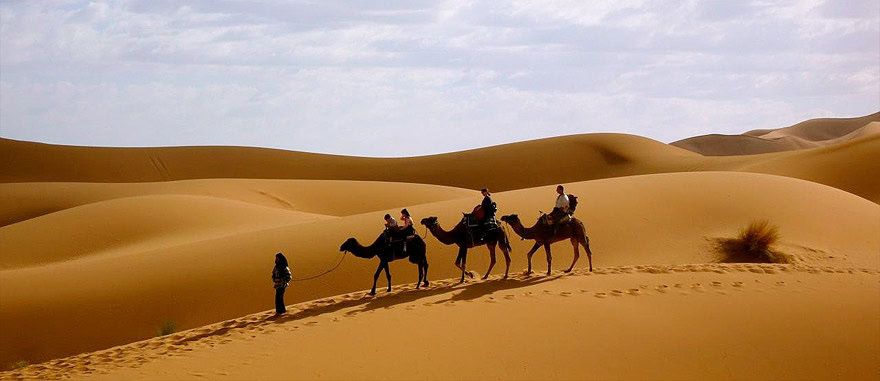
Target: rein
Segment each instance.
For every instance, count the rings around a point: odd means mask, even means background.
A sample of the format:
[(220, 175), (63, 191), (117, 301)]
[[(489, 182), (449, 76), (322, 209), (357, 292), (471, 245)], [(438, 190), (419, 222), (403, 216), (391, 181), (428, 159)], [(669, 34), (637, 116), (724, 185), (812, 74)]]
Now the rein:
[(337, 269), (342, 263), (348, 253), (349, 252), (345, 251), (337, 264), (330, 269), (319, 274), (313, 276), (302, 278), (291, 279), (290, 282), (297, 282), (315, 279), (325, 275)]

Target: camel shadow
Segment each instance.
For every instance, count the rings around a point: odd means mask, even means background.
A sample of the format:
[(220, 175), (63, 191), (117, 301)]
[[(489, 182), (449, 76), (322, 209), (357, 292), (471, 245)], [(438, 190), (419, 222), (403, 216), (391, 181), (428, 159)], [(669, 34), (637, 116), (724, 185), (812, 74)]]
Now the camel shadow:
[(264, 320), (279, 323), (283, 323), (315, 317), (345, 309), (361, 306), (362, 307), (344, 313), (348, 317), (355, 316), (359, 314), (379, 309), (390, 309), (400, 305), (415, 302), (421, 299), (450, 292), (460, 288), (461, 292), (455, 293), (449, 298), (434, 302), (431, 304), (440, 304), (451, 302), (473, 300), (500, 291), (526, 287), (558, 279), (566, 275), (561, 274), (553, 276), (531, 276), (520, 279), (513, 278), (488, 280), (469, 284), (446, 284), (430, 287), (426, 289), (407, 289), (383, 296), (341, 301), (329, 305), (310, 308), (298, 311), (292, 314), (271, 316)]
[(556, 275), (554, 276), (532, 276), (521, 279), (515, 279), (511, 278), (482, 282), (462, 289), (463, 291), (452, 295), (450, 298), (437, 301), (432, 304), (442, 304), (450, 302), (465, 301), (473, 300), (500, 291), (525, 287), (539, 284), (561, 278), (565, 275)]

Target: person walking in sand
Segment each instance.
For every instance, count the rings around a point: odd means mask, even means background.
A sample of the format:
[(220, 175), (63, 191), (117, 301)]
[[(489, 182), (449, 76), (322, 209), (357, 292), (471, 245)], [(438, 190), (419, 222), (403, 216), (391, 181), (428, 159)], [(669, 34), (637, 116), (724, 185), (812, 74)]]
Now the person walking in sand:
[(275, 303), (276, 315), (287, 313), (286, 308), (283, 298), (284, 293), (292, 278), (287, 259), (283, 254), (279, 252), (275, 256), (275, 265), (272, 272), (272, 279), (274, 283), (275, 292)]

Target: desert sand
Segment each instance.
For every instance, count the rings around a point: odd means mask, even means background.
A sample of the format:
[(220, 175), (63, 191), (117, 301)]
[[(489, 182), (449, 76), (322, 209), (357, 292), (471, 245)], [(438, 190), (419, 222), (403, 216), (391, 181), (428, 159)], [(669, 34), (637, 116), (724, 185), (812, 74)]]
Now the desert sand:
[(796, 150), (806, 148), (822, 147), (880, 133), (880, 112), (866, 116), (854, 118), (828, 118), (812, 119), (784, 128), (769, 130), (754, 130), (738, 135), (729, 135), (715, 134), (698, 136), (680, 140), (669, 144), (708, 156), (747, 155), (762, 153)]
[[(360, 158), (238, 147), (108, 148), (60, 146), (0, 140), (0, 353), (1, 377), (139, 379), (256, 378), (870, 378), (880, 373), (880, 233), (880, 163), (880, 136), (873, 121), (826, 139), (810, 120), (793, 128), (747, 134), (780, 134), (833, 142), (794, 150), (742, 156), (707, 156), (632, 135), (596, 134), (553, 138), (446, 154), (408, 158)], [(439, 243), (418, 221), (432, 215), (448, 230), (480, 200), (479, 187), (491, 187), (501, 215), (517, 214), (527, 226), (552, 207), (557, 182), (581, 199), (576, 216), (585, 222), (593, 254), (591, 274), (583, 250), (573, 273), (562, 273), (574, 259), (570, 242), (553, 243), (551, 273), (543, 249), (533, 256), (534, 275), (525, 276), (526, 254), (532, 243), (511, 235), (510, 279), (502, 279), (506, 263), (499, 250), (489, 280), (455, 284), (460, 271), (452, 265), (458, 248)], [(427, 243), (430, 287), (416, 291), (417, 267), (403, 260), (391, 263), (393, 291), (385, 294), (382, 275), (376, 297), (365, 296), (378, 262), (339, 253), (339, 245), (350, 236), (367, 245), (378, 237), (385, 212), (396, 216), (408, 207)], [(780, 228), (778, 249), (795, 258), (792, 264), (721, 264), (711, 247), (714, 239), (734, 236), (746, 224), (764, 218)], [(293, 282), (285, 297), (291, 313), (272, 319), (271, 258), (280, 251), (288, 255), (295, 280), (339, 268), (317, 279)], [(467, 267), (481, 277), (490, 263), (486, 247), (470, 249)], [(180, 333), (156, 338), (160, 325), (172, 321)]]

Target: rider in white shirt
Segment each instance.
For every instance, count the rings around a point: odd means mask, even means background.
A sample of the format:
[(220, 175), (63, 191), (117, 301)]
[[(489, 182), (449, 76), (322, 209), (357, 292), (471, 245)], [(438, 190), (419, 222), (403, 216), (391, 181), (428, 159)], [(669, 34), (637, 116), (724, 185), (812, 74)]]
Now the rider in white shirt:
[(558, 185), (556, 189), (558, 195), (555, 204), (555, 209), (558, 209), (567, 214), (569, 213), (569, 208), (570, 204), (569, 199), (564, 192), (564, 188), (562, 185)]

